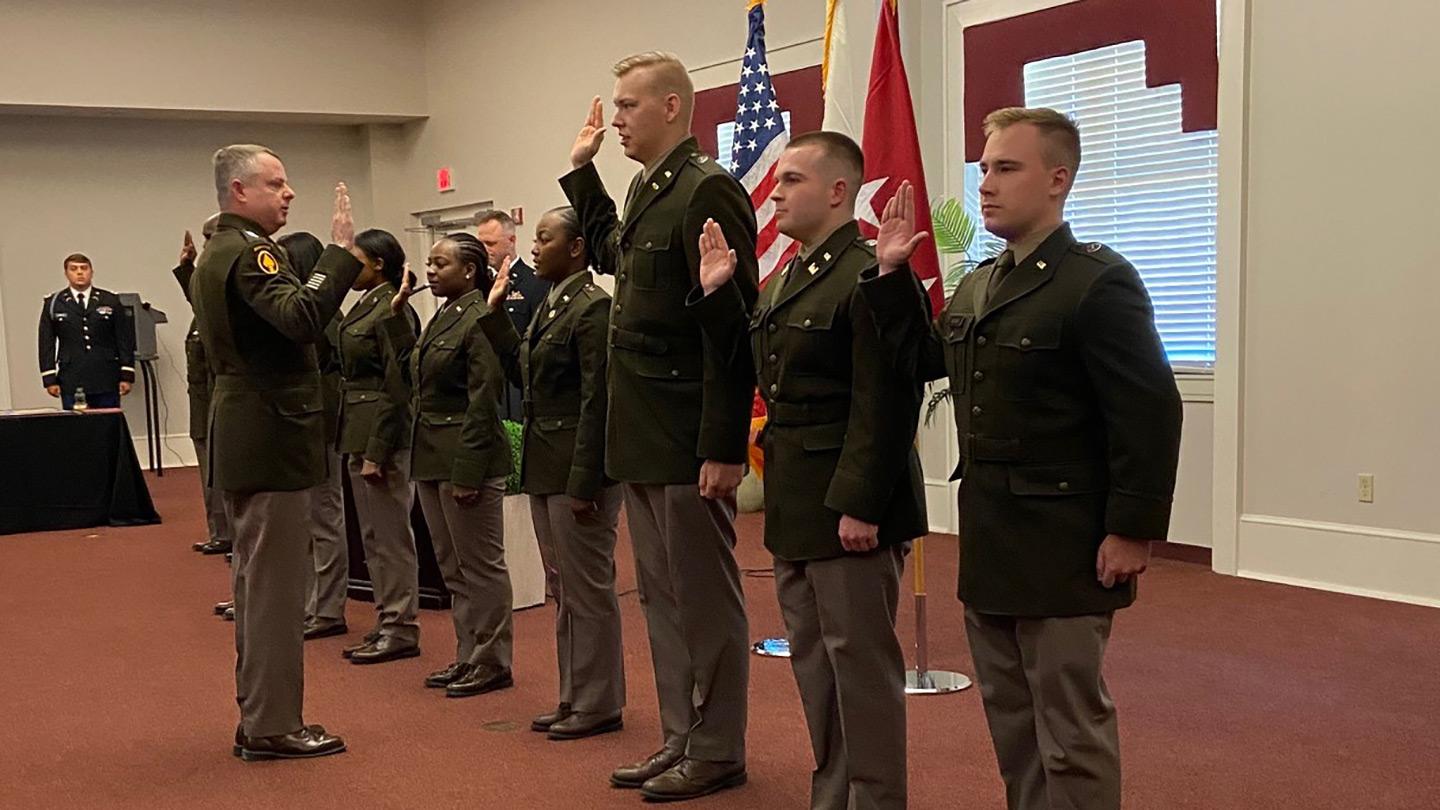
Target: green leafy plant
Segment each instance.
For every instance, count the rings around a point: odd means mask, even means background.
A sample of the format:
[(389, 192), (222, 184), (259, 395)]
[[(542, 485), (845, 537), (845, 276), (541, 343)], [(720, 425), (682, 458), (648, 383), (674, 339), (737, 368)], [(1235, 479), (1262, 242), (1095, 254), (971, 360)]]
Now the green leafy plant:
[(502, 423), (508, 438), (512, 455), (512, 471), (506, 480), (506, 495), (520, 494), (521, 478), (520, 474), (523, 451), (524, 429), (520, 423), (503, 419)]
[(955, 261), (945, 269), (942, 284), (947, 295), (955, 289), (966, 274), (975, 268), (977, 262), (969, 256), (978, 232), (976, 222), (956, 198), (943, 198), (933, 205), (931, 216), (937, 251), (945, 257), (954, 257)]

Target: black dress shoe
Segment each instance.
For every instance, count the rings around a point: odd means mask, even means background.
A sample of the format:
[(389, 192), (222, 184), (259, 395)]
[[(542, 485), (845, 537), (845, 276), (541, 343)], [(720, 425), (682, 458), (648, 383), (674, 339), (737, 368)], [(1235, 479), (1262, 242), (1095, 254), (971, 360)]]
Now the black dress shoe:
[(640, 789), (644, 800), (661, 802), (689, 800), (712, 794), (722, 790), (745, 784), (748, 779), (744, 763), (714, 762), (692, 759), (687, 757), (665, 772), (645, 782)]
[(417, 643), (401, 641), (391, 636), (384, 636), (379, 640), (363, 649), (355, 651), (350, 657), (351, 663), (356, 665), (381, 663), (409, 658), (417, 657), (422, 653)]
[(446, 697), (457, 698), (475, 696), (510, 687), (515, 685), (511, 671), (493, 665), (482, 664), (474, 665), (466, 676), (446, 686)]
[(233, 543), (229, 541), (224, 541), (212, 540), (200, 545), (195, 549), (202, 554), (207, 556), (221, 554), (230, 553), (233, 547)]
[(641, 788), (646, 781), (665, 772), (683, 759), (683, 753), (669, 748), (663, 748), (643, 761), (615, 769), (609, 779), (614, 787), (636, 789)]
[(226, 563), (233, 563), (233, 552), (228, 552), (224, 555)]
[(371, 646), (381, 639), (381, 634), (376, 631), (372, 631), (365, 636), (361, 642), (347, 646), (342, 649), (342, 657), (348, 659), (352, 657), (354, 653), (363, 649)]
[(552, 740), (576, 740), (617, 731), (623, 729), (623, 720), (621, 712), (617, 711), (612, 713), (585, 713), (577, 712), (551, 725), (548, 731), (548, 738)]
[(218, 616), (223, 616), (227, 610), (232, 610), (235, 604), (234, 599), (217, 603), (214, 607), (214, 613)]
[(306, 620), (304, 631), (304, 640), (308, 641), (323, 638), (348, 634), (348, 627), (343, 619), (313, 618)]
[(532, 719), (531, 730), (537, 732), (547, 732), (552, 725), (570, 716), (572, 712), (570, 704), (561, 702), (552, 712), (539, 715)]
[(469, 663), (455, 662), (444, 669), (430, 674), (424, 681), (424, 685), (428, 688), (444, 688), (469, 674), (471, 667)]
[(213, 540), (208, 539), (206, 540), (192, 543), (191, 549), (198, 552), (205, 546)]
[(298, 731), (285, 735), (258, 738), (245, 737), (240, 757), (246, 761), (311, 758), (341, 753), (347, 748), (342, 738), (327, 733), (320, 726), (306, 726)]
[(223, 611), (222, 618), (227, 621), (235, 622), (236, 614), (235, 608), (232, 606)]

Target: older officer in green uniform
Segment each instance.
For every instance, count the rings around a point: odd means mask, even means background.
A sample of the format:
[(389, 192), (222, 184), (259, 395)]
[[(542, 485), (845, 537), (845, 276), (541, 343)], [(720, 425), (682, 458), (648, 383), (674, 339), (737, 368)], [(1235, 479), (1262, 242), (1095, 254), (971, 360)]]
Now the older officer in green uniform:
[(560, 689), (558, 708), (533, 719), (531, 728), (558, 740), (577, 739), (621, 729), (625, 692), (621, 619), (616, 593), (614, 552), (621, 495), (619, 486), (604, 474), (607, 396), (605, 379), (610, 296), (596, 286), (588, 270), (588, 252), (576, 211), (568, 207), (549, 211), (538, 221), (532, 254), (535, 275), (550, 291), (521, 338), (504, 306), (512, 268), (506, 256), (488, 300), (491, 308), (479, 321), (502, 359), (509, 380), (523, 391), (524, 431), (521, 488), (528, 496), (550, 591), (557, 601), (556, 636)]
[(408, 274), (381, 327), (391, 348), (412, 351), (408, 373), (413, 388), (412, 471), (438, 563), (452, 598), (452, 620), (457, 636), (456, 661), (425, 679), (428, 688), (444, 688), (448, 697), (469, 697), (512, 686), (513, 608), (511, 584), (505, 562), (503, 501), (506, 477), (512, 471), (512, 452), (499, 416), (499, 399), (505, 383), (499, 361), (477, 320), (487, 311), (486, 297), (491, 287), (485, 248), (474, 236), (458, 232), (436, 241), (427, 260), (429, 289), (446, 301), (416, 340), (410, 323), (398, 314), (411, 292)]
[(1101, 672), (1114, 612), (1132, 603), (1153, 542), (1167, 534), (1178, 458), (1183, 406), (1154, 323), (1152, 305), (1138, 273), (1121, 255), (1097, 243), (1078, 243), (1063, 220), (1063, 207), (1080, 162), (1080, 135), (1072, 120), (1052, 110), (1008, 108), (987, 116), (980, 196), (985, 228), (1007, 241), (1006, 251), (964, 278), (932, 327), (915, 278), (901, 269), (924, 234), (914, 234), (914, 190), (906, 188), (887, 206), (881, 230), (879, 278), (861, 283), (894, 356), (929, 379), (948, 375), (960, 446), (960, 598), (965, 604), (966, 633), (1011, 810), (1118, 810), (1122, 793), (1116, 714)]
[[(193, 544), (193, 549), (207, 555), (229, 553), (233, 548), (233, 533), (226, 518), (220, 493), (208, 484), (208, 422), (213, 378), (207, 362), (197, 323), (193, 319), (185, 339), (187, 390), (189, 405), (189, 432), (200, 469), (209, 535), (207, 540)], [(198, 251), (189, 230), (184, 235), (179, 261), (173, 273), (187, 301), (191, 301), (190, 283), (194, 273)], [(219, 215), (215, 214), (202, 225), (202, 235), (206, 243), (213, 236)]]
[(908, 541), (927, 532), (922, 476), (914, 443), (922, 397), (919, 381), (901, 377), (885, 357), (869, 308), (857, 287), (861, 272), (875, 266), (874, 250), (862, 239), (853, 213), (864, 172), (861, 148), (842, 133), (814, 132), (793, 139), (778, 159), (772, 195), (778, 229), (802, 244), (800, 254), (766, 285), (746, 332), (733, 324), (745, 305), (729, 283), (736, 261), (719, 228), (709, 223), (702, 241), (701, 290), (693, 293), (691, 306), (717, 343), (751, 355), (769, 416), (762, 443), (766, 475), (765, 543), (775, 557), (776, 588), (791, 647), (791, 661), (808, 722), (815, 760), (811, 799), (813, 810), (901, 810), (907, 798), (904, 656), (894, 631), (900, 583)]
[(303, 630), (309, 545), (310, 490), (327, 479), (320, 379), (313, 343), (321, 336), (362, 267), (347, 251), (355, 230), (344, 184), (337, 186), (332, 238), (307, 286), (287, 266), (284, 252), (268, 237), (285, 224), (293, 195), (281, 160), (264, 146), (236, 145), (220, 149), (214, 156), (215, 178), (222, 213), (216, 233), (199, 258), (191, 289), (195, 313), (215, 381), (209, 434), (210, 484), (219, 489), (236, 533), (233, 572), (236, 620), (236, 685), (242, 721), (236, 735), (236, 752), (246, 760), (324, 756), (344, 751), (345, 741), (303, 721)]
[(701, 152), (690, 134), (694, 88), (682, 63), (673, 55), (647, 52), (617, 63), (614, 124), (627, 157), (644, 165), (629, 187), (624, 213), (619, 215), (592, 162), (606, 130), (598, 96), (571, 152), (572, 171), (559, 182), (579, 214), (598, 271), (616, 275), (609, 341), (609, 408), (605, 472), (622, 483), (651, 646), (664, 738), (663, 747), (644, 761), (615, 770), (612, 785), (640, 789), (647, 799), (690, 799), (744, 783), (748, 669), (748, 626), (739, 572), (733, 555), (735, 496), (746, 458), (753, 376), (732, 354), (714, 352), (684, 302), (689, 290), (698, 283), (699, 239), (705, 219), (713, 217), (739, 255), (740, 268), (731, 282), (748, 308), (756, 298), (755, 221), (752, 203), (738, 182)]
[[(392, 234), (375, 228), (358, 234), (351, 252), (365, 266), (353, 289), (364, 294), (345, 316), (339, 331), (343, 396), (340, 417), (339, 451), (345, 455), (377, 614), (375, 627), (361, 643), (345, 648), (344, 655), (356, 664), (380, 663), (419, 655), (417, 614), (419, 606), (418, 561), (411, 518), (415, 490), (410, 478), (410, 446), (411, 396), (405, 373), (410, 360), (410, 348), (391, 346), (381, 325), (402, 282), (406, 253)], [(401, 309), (412, 343), (420, 328), (417, 314), (406, 304)]]

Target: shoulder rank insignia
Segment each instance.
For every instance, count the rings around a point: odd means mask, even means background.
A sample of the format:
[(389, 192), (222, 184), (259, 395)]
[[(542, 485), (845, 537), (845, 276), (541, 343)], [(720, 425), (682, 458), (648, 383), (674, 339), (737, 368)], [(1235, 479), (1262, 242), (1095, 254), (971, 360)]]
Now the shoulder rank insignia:
[(1085, 252), (1092, 254), (1097, 252), (1104, 246), (1100, 243), (1096, 242), (1092, 242), (1085, 245), (1084, 248)]
[(707, 154), (702, 153), (697, 155), (696, 160), (698, 164), (704, 164), (708, 162), (710, 158)]
[(268, 274), (277, 274), (279, 271), (279, 263), (270, 249), (266, 246), (256, 246), (255, 250), (257, 262), (262, 271)]
[(874, 248), (877, 244), (877, 240), (873, 238), (863, 240), (864, 244), (868, 246)]

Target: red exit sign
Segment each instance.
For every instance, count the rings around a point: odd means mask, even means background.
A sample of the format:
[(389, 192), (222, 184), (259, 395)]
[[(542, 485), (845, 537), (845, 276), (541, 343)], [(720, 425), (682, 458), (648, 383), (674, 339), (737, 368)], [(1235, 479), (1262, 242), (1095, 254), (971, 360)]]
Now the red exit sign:
[(438, 192), (449, 192), (455, 190), (454, 179), (452, 171), (449, 167), (442, 167), (436, 170), (436, 186)]

